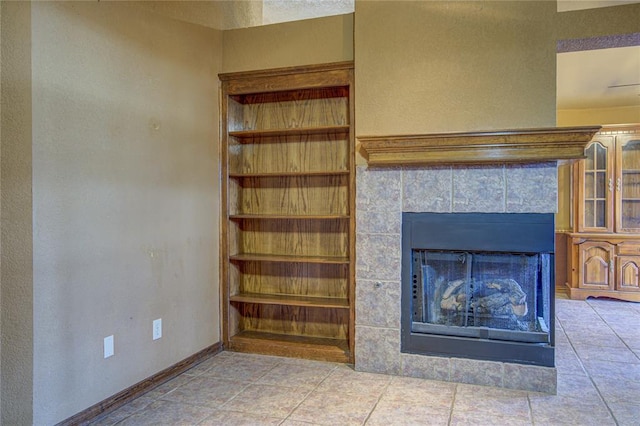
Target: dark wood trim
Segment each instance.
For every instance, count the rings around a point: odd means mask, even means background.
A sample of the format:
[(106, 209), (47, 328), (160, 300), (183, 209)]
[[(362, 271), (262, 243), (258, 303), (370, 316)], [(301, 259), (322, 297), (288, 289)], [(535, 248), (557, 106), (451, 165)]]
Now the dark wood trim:
[(222, 351), (222, 343), (218, 342), (161, 371), (106, 399), (64, 420), (55, 426), (85, 425), (94, 420), (99, 416), (109, 413), (126, 404), (138, 397), (184, 372), (190, 368), (213, 356)]
[(456, 164), (460, 163), (475, 164), (514, 162), (540, 162), (584, 158), (584, 147), (602, 127), (599, 126), (579, 127), (524, 129), (498, 131), (387, 136), (359, 136), (360, 147), (370, 166), (436, 164)]

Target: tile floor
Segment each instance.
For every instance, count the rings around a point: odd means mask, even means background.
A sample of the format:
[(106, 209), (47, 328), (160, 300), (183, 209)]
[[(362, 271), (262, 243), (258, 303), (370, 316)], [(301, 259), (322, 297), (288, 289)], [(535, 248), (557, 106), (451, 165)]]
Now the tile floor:
[(557, 344), (558, 394), (554, 395), (357, 372), (345, 365), (229, 352), (222, 352), (93, 423), (97, 425), (299, 425), (540, 425), (640, 425), (640, 304), (606, 300), (577, 301), (557, 299)]

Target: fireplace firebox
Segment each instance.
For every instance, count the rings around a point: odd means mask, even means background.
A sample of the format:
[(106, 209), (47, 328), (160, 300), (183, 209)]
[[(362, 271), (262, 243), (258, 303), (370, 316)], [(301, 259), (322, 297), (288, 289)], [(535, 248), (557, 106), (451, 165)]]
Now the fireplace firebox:
[(554, 214), (476, 213), (403, 213), (402, 240), (402, 352), (429, 355), (468, 358), (554, 367)]

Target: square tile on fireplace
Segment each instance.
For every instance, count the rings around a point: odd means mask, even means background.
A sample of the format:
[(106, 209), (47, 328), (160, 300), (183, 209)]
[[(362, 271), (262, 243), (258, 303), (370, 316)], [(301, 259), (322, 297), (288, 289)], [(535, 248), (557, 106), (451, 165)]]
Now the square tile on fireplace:
[(451, 197), (452, 199), (452, 171), (451, 167), (433, 167), (429, 168), (403, 168), (403, 211), (408, 212), (450, 212), (452, 208)]
[(453, 212), (505, 212), (505, 182), (504, 167), (486, 167), (478, 166), (474, 167), (460, 166), (453, 166)]
[(361, 326), (356, 326), (355, 345), (355, 351), (356, 361), (355, 366), (357, 371), (372, 372), (396, 375), (400, 373), (400, 329), (380, 328)]
[(450, 381), (487, 386), (503, 387), (503, 364), (498, 362), (474, 360), (459, 358), (452, 358), (451, 362)]
[(356, 277), (359, 279), (365, 279), (389, 281), (399, 281), (401, 272), (401, 239), (399, 234), (364, 234), (358, 233), (356, 239)]
[(450, 358), (445, 357), (427, 356), (403, 353), (401, 355), (402, 367), (402, 375), (411, 377), (434, 380), (449, 381), (450, 379)]
[(555, 394), (557, 390), (557, 368), (505, 363), (503, 373), (503, 387), (513, 389), (526, 389), (530, 391), (541, 392), (551, 394)]
[(366, 211), (401, 211), (401, 169), (392, 167), (377, 169), (369, 169), (363, 165), (356, 168), (356, 185), (357, 189), (356, 202), (356, 209)]
[(356, 284), (356, 321), (357, 325), (362, 325), (378, 327), (400, 328), (400, 295), (401, 291), (400, 282), (373, 281), (367, 280), (358, 280)]
[(547, 163), (508, 165), (505, 168), (506, 180), (506, 204), (507, 212), (516, 213), (555, 213), (557, 210), (557, 168), (555, 161), (551, 163)]
[(402, 213), (399, 211), (369, 211), (357, 210), (356, 215), (356, 227), (359, 233), (368, 234), (401, 234), (401, 229)]

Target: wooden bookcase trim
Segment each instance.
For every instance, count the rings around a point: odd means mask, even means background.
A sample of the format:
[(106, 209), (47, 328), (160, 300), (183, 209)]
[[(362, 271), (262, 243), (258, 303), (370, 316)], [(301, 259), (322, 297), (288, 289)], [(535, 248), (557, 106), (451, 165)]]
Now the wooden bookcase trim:
[(342, 309), (349, 309), (348, 299), (336, 298), (319, 297), (273, 294), (245, 293), (240, 293), (229, 298), (233, 302), (243, 303), (266, 304), (309, 307), (329, 308)]
[(348, 219), (351, 217), (348, 215), (282, 215), (256, 214), (238, 214), (234, 215), (230, 215), (229, 218), (231, 220), (335, 220)]
[(349, 175), (350, 172), (347, 170), (321, 170), (317, 171), (306, 171), (302, 172), (296, 171), (270, 172), (242, 173), (230, 173), (229, 176), (231, 178), (242, 178), (265, 177), (291, 177), (318, 176), (324, 176), (345, 175)]
[(358, 137), (363, 154), (370, 166), (385, 166), (415, 164), (443, 164), (466, 163), (472, 164), (514, 162), (537, 162), (578, 159), (584, 158), (584, 150), (586, 145), (600, 129), (601, 126), (549, 128), (478, 132), (385, 136), (364, 136)]
[(236, 96), (246, 94), (261, 92), (290, 91), (299, 89), (320, 88), (331, 86), (351, 86), (350, 76), (348, 72), (353, 70), (353, 61), (335, 63), (279, 68), (275, 69), (219, 74), (219, 78), (226, 92)]
[(339, 264), (347, 264), (351, 261), (346, 257), (318, 256), (299, 256), (283, 255), (261, 254), (252, 254), (240, 254), (232, 255), (228, 258), (233, 261), (253, 261), (276, 262), (310, 263)]
[[(229, 136), (238, 138), (240, 143), (244, 142), (257, 143), (261, 142), (263, 138), (286, 136), (299, 136), (317, 134), (325, 135), (328, 134), (337, 134), (348, 135), (350, 127), (349, 125), (343, 125), (341, 126), (324, 126), (300, 128), (274, 129), (256, 130), (250, 130), (230, 131)], [(286, 142), (286, 140), (282, 140), (281, 142)]]
[(245, 330), (230, 338), (229, 345), (229, 349), (234, 351), (265, 354), (270, 355), (312, 359), (323, 361), (346, 363), (350, 361), (350, 354), (348, 340), (304, 336), (286, 335)]

